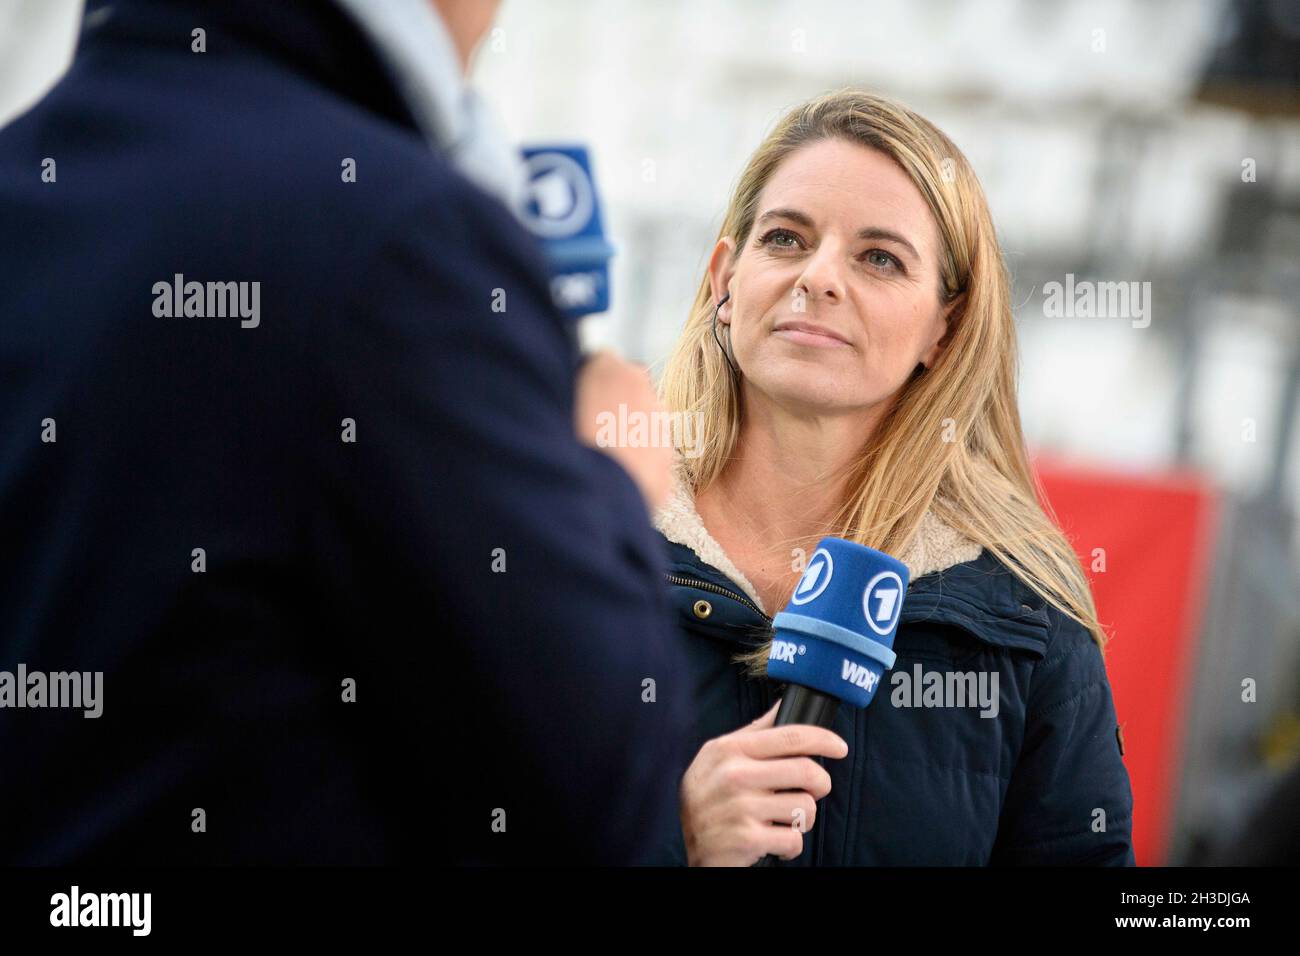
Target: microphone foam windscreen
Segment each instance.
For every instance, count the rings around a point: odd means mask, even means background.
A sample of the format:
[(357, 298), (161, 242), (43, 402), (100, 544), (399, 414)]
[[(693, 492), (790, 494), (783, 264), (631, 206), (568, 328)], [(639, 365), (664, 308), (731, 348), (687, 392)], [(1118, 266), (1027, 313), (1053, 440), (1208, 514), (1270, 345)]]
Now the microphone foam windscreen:
[(583, 316), (608, 310), (610, 304), (609, 281), (609, 260), (615, 251), (605, 236), (600, 202), (588, 151), (579, 144), (526, 147), (522, 152), (529, 179), (524, 221), (541, 243), (551, 277), (551, 293), (557, 307), (566, 318), (575, 320)]
[(787, 607), (774, 618), (775, 633), (767, 665), (770, 678), (819, 690), (858, 708), (870, 704), (884, 671), (893, 666), (895, 656), (892, 647), (909, 578), (906, 565), (887, 554), (843, 539), (824, 537), (810, 559)]

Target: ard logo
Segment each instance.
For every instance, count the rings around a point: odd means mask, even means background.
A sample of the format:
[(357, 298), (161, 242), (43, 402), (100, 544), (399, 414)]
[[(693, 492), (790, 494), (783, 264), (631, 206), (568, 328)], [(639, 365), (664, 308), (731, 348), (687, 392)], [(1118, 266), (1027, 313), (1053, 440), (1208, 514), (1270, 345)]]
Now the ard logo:
[(863, 611), (868, 625), (879, 635), (886, 636), (894, 631), (902, 604), (903, 586), (900, 576), (892, 571), (882, 571), (873, 577), (863, 591)]
[(829, 552), (823, 548), (818, 548), (809, 561), (791, 599), (793, 605), (804, 605), (814, 600), (822, 594), (833, 576), (833, 560)]

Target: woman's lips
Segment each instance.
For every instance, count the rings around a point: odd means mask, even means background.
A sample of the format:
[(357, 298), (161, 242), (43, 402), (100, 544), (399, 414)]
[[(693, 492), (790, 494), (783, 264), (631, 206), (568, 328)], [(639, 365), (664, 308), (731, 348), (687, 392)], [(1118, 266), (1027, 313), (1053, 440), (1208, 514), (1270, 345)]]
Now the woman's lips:
[(772, 334), (787, 341), (797, 344), (821, 348), (828, 348), (847, 347), (848, 343), (828, 330), (802, 323), (788, 323), (775, 329)]

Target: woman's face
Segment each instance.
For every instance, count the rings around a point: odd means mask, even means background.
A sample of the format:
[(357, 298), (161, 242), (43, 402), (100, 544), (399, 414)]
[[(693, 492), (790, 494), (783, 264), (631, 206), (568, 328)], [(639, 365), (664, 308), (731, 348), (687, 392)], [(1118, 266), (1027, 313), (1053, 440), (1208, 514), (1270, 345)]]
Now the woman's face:
[(762, 189), (753, 226), (742, 250), (727, 237), (716, 247), (710, 269), (715, 303), (729, 290), (732, 299), (720, 311), (719, 322), (729, 322), (733, 354), (748, 386), (782, 406), (805, 413), (850, 412), (869, 408), (895, 395), (920, 361), (928, 366), (937, 359), (946, 327), (946, 312), (939, 299), (939, 232), (926, 202), (906, 174), (887, 155), (858, 144), (832, 139), (807, 144), (786, 157)]

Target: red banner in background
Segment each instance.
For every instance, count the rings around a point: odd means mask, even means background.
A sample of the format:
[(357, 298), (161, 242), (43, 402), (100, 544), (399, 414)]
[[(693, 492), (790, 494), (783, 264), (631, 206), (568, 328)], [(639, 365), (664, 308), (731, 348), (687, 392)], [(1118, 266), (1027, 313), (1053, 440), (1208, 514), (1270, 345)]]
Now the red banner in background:
[(1033, 462), (1047, 499), (1090, 579), (1101, 623), (1111, 638), (1105, 657), (1123, 739), (1124, 759), (1131, 778), (1135, 807), (1133, 830), (1135, 853), (1138, 865), (1161, 865), (1166, 861), (1200, 626), (1209, 584), (1218, 495), (1207, 478), (1189, 473), (1138, 475), (1107, 471), (1040, 456)]

